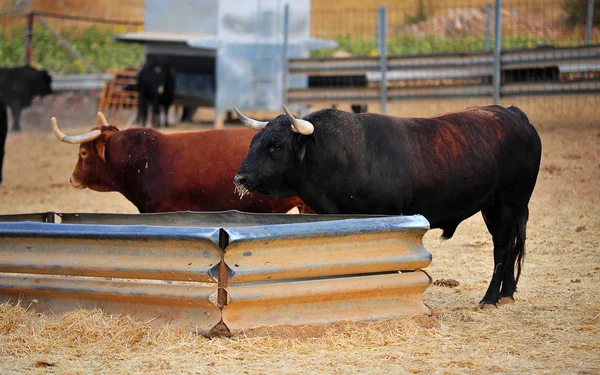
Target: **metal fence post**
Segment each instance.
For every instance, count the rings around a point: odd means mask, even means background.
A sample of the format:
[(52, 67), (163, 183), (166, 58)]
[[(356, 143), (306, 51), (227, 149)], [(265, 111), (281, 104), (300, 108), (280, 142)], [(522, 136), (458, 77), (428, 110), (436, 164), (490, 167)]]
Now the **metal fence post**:
[(485, 36), (484, 37), (484, 51), (488, 53), (491, 49), (491, 36), (492, 8), (491, 3), (487, 3), (486, 10)]
[(284, 6), (284, 17), (283, 34), (282, 57), (282, 69), (283, 73), (282, 78), (282, 93), (283, 103), (287, 105), (288, 77), (288, 51), (289, 29), (289, 4), (286, 3)]
[(494, 57), (493, 80), (493, 104), (499, 104), (500, 99), (501, 63), (501, 18), (502, 0), (496, 0), (495, 7), (495, 36)]
[(586, 45), (590, 45), (591, 44), (592, 34), (593, 25), (594, 11), (594, 0), (588, 0), (587, 12), (586, 27), (585, 43)]
[(32, 54), (32, 40), (33, 32), (34, 12), (27, 12), (26, 17), (25, 41), (25, 65), (28, 66), (31, 64)]
[(380, 82), (380, 93), (381, 113), (386, 114), (387, 112), (387, 101), (388, 97), (387, 88), (387, 37), (387, 10), (386, 6), (380, 6), (378, 14), (378, 38), (380, 62), (381, 81)]

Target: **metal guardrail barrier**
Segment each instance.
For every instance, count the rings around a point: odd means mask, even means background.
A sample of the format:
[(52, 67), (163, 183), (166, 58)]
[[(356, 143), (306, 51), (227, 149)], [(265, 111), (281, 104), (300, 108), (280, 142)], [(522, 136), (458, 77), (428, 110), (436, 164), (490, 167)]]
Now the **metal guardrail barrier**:
[[(473, 96), (492, 96), (494, 92), (492, 82), (494, 71), (494, 57), (492, 53), (473, 53), (458, 55), (441, 55), (398, 57), (388, 57), (386, 66), (387, 94), (388, 100), (421, 99)], [(380, 100), (380, 90), (378, 86), (382, 76), (380, 65), (377, 57), (363, 57), (359, 58), (339, 58), (291, 59), (288, 65), (290, 75), (303, 75), (315, 77), (335, 77), (338, 81), (345, 77), (365, 76), (364, 86), (310, 87), (306, 89), (289, 89), (288, 94), (289, 102), (297, 104), (310, 104), (328, 101), (333, 103), (353, 101), (376, 102)], [(504, 77), (519, 69), (555, 69), (557, 74), (592, 72), (600, 72), (600, 44), (579, 47), (545, 48), (501, 52), (501, 73)], [(500, 95), (505, 96), (526, 95), (530, 94), (541, 95), (562, 94), (600, 91), (600, 85), (594, 76), (575, 81), (560, 80), (545, 82), (532, 82), (518, 83), (502, 81), (500, 87)], [(457, 83), (430, 84), (419, 82), (429, 80), (452, 80)], [(399, 82), (410, 83), (398, 88)], [(463, 81), (478, 79), (479, 83)]]
[(99, 90), (103, 89), (106, 82), (110, 81), (114, 76), (110, 74), (69, 74), (65, 75), (56, 75), (52, 76), (52, 91), (78, 91)]
[(324, 323), (340, 320), (372, 320), (429, 312), (422, 299), (423, 293), (431, 283), (429, 276), (421, 270), (431, 263), (431, 254), (423, 247), (422, 238), (430, 224), (421, 216), (380, 216), (249, 214), (233, 211), (209, 213), (182, 212), (178, 213), (129, 215), (109, 214), (43, 213), (0, 215), (0, 301), (19, 301), (39, 311), (61, 312), (77, 308), (101, 308), (109, 312), (186, 326), (205, 334), (223, 325), (233, 332), (266, 325)]

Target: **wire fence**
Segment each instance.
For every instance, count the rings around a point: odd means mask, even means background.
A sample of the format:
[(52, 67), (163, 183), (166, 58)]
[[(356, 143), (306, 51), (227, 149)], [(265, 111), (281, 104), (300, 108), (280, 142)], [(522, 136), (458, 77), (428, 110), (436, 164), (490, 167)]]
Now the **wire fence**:
[(299, 61), (290, 63), (292, 73), (308, 75), (308, 90), (292, 90), (288, 97), (297, 104), (308, 104), (308, 111), (326, 106), (410, 116), (426, 116), (474, 105), (499, 104), (520, 106), (538, 123), (578, 123), (595, 124), (600, 112), (600, 50), (597, 46), (600, 42), (600, 0), (506, 0), (501, 3), (501, 28), (498, 61), (498, 83), (494, 82), (496, 65), (494, 57), (496, 20), (495, 0), (416, 0), (386, 6), (385, 29), (386, 42), (385, 73), (379, 60), (382, 51), (378, 31), (378, 13), (375, 5), (368, 9), (322, 9), (312, 14), (311, 28), (313, 36), (334, 40), (339, 44), (335, 49), (311, 51), (311, 58), (320, 59), (315, 66)]
[[(388, 53), (392, 55), (403, 55), (445, 53), (459, 53), (489, 51), (493, 46), (495, 22), (494, 0), (433, 1), (417, 0), (387, 7)], [(534, 48), (540, 46), (577, 46), (585, 44), (587, 11), (588, 0), (523, 0), (503, 2), (502, 13), (502, 49)], [(325, 50), (312, 52), (314, 57), (339, 56), (377, 56), (377, 7), (369, 9), (329, 9), (325, 11), (313, 12), (311, 28), (313, 36), (335, 40), (339, 43), (339, 47), (333, 50)], [(600, 0), (593, 2), (598, 11), (594, 17), (589, 43), (600, 43)]]
[(143, 46), (135, 44), (126, 44), (117, 42), (112, 38), (117, 34), (142, 30), (144, 22), (137, 20), (100, 18), (44, 12), (29, 12), (20, 17), (0, 15), (3, 26), (0, 30), (2, 45), (0, 49), (0, 66), (30, 65), (48, 70), (55, 74), (95, 73), (121, 70), (140, 65), (143, 60)]

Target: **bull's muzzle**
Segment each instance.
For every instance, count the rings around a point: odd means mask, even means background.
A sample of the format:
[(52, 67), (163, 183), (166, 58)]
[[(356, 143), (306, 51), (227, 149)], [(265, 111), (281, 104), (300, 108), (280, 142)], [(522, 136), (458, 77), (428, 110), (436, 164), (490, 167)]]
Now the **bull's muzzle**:
[(241, 174), (237, 174), (234, 178), (235, 190), (239, 195), (241, 200), (245, 194), (250, 194), (251, 192), (247, 186), (247, 179), (245, 175)]

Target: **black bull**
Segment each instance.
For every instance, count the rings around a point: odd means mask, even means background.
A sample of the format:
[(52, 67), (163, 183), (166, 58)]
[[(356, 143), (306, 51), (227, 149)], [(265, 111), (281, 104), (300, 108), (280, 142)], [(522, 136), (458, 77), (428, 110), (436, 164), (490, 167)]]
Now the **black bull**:
[(243, 190), (258, 191), (278, 198), (297, 195), (318, 213), (339, 214), (371, 214), (404, 215), (421, 214), (428, 219), (432, 228), (442, 228), (444, 238), (451, 238), (461, 222), (480, 211), (493, 240), (494, 248), (494, 264), (492, 280), (481, 302), (482, 306), (512, 301), (524, 259), (528, 204), (536, 182), (541, 158), (541, 140), (524, 112), (516, 107), (487, 106), (470, 108), (429, 118), (400, 118), (369, 113), (357, 114), (331, 109), (321, 110), (295, 120), (291, 114), (278, 116), (267, 124), (250, 119), (240, 113), (240, 117), (245, 124), (260, 130), (253, 139), (250, 149), (235, 178), (235, 183)]

